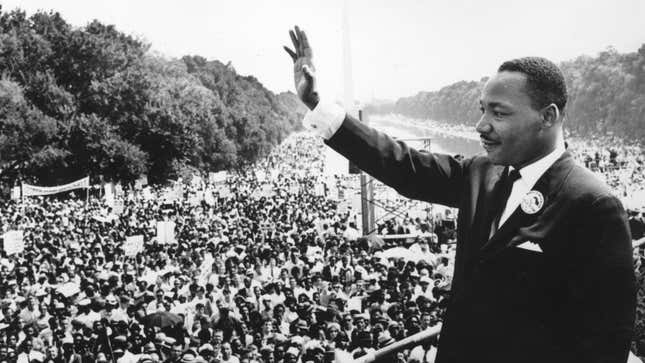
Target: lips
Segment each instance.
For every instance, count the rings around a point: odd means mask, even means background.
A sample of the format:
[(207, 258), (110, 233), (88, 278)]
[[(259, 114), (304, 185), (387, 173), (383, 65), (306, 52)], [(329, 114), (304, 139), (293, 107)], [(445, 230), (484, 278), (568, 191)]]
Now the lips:
[(500, 145), (501, 143), (482, 136), (480, 136), (480, 143), (484, 149), (488, 150), (487, 151), (495, 147)]

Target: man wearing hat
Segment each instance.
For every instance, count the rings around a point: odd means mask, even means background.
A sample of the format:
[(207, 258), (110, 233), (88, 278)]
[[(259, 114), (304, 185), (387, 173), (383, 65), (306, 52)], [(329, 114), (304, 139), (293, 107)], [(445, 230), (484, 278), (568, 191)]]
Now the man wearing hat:
[(198, 355), (193, 351), (192, 350), (188, 350), (188, 351), (182, 354), (179, 361), (177, 362), (184, 363), (197, 363), (197, 359)]
[(244, 333), (241, 326), (241, 322), (230, 313), (230, 307), (227, 303), (223, 303), (220, 308), (220, 315), (218, 319), (213, 326), (213, 329), (222, 331), (224, 335), (224, 341), (229, 341), (234, 331), (238, 336), (242, 336)]
[(212, 361), (216, 358), (215, 351), (214, 347), (210, 344), (206, 343), (206, 344), (201, 345), (198, 350), (199, 355), (205, 360), (210, 363)]
[(360, 314), (355, 314), (353, 317), (353, 321), (356, 328), (351, 332), (349, 350), (351, 351), (355, 349), (360, 346), (361, 342), (361, 336), (364, 340), (364, 333), (369, 333), (368, 324), (369, 318), (369, 314), (365, 313)]
[(300, 357), (300, 349), (294, 346), (290, 346), (285, 352), (284, 359), (284, 363), (295, 363), (297, 362), (299, 357)]
[(81, 354), (77, 353), (74, 348), (74, 339), (70, 336), (66, 336), (62, 341), (62, 346), (63, 350), (62, 357), (65, 362), (74, 363), (82, 363), (82, 358)]

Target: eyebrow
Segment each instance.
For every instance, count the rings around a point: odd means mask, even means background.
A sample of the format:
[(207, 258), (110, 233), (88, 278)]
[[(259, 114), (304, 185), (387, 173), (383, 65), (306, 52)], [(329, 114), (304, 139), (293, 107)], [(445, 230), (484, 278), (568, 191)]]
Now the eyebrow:
[[(511, 108), (511, 106), (500, 102), (489, 102), (487, 103), (486, 103), (488, 107), (493, 108), (503, 108), (507, 109)], [(484, 104), (483, 100), (480, 99), (479, 101), (479, 105), (482, 106), (484, 106)]]

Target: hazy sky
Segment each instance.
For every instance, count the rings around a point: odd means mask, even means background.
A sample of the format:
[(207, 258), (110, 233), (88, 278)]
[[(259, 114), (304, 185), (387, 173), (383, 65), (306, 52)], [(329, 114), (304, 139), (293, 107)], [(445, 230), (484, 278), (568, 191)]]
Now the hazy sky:
[[(393, 99), (426, 90), (435, 90), (458, 80), (474, 80), (491, 74), (502, 61), (519, 56), (538, 55), (558, 61), (571, 59), (582, 54), (593, 55), (611, 45), (623, 52), (635, 52), (645, 41), (645, 0), (536, 0), (530, 1), (508, 0), (391, 0), (349, 0), (354, 86), (356, 97), (366, 102), (373, 97)], [(342, 57), (341, 14), (344, 0), (299, 1), (221, 0), (187, 0), (181, 1), (153, 0), (111, 0), (107, 1), (79, 0), (0, 0), (4, 10), (20, 7), (31, 13), (39, 9), (59, 11), (70, 24), (81, 26), (94, 19), (117, 26), (119, 30), (139, 36), (151, 43), (153, 50), (172, 57), (195, 54), (225, 62), (231, 61), (238, 73), (255, 75), (266, 87), (276, 92), (293, 89), (291, 60), (280, 46), (290, 44), (288, 29), (296, 23), (307, 31), (314, 53), (322, 95), (340, 99), (342, 92)]]

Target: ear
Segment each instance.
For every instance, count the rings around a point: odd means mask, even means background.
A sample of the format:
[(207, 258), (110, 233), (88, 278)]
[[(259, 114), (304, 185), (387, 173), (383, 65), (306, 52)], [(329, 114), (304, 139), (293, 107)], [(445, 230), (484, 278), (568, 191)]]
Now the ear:
[(558, 106), (552, 103), (542, 109), (541, 113), (542, 115), (542, 124), (544, 128), (549, 128), (559, 121), (560, 117), (560, 112)]

